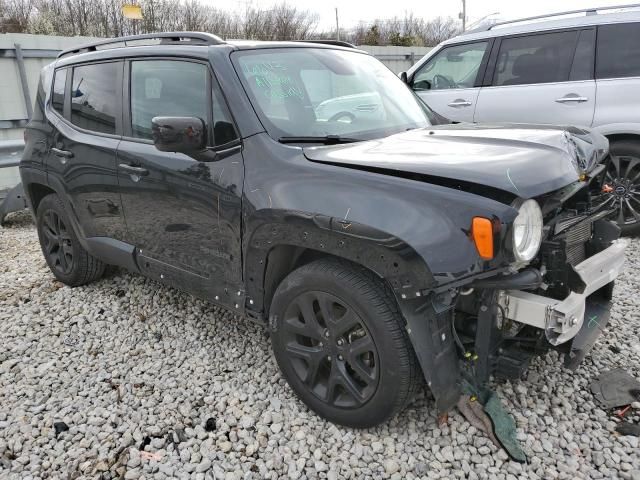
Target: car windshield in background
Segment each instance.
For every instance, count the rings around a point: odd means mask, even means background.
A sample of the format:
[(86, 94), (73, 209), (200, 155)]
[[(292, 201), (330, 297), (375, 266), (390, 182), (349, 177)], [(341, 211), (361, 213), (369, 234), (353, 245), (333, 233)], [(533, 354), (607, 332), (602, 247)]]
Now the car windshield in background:
[(419, 103), (414, 95), (398, 77), (376, 59), (365, 54), (334, 49), (290, 47), (284, 48), (251, 50), (235, 52), (233, 58), (236, 68), (256, 110), (270, 135), (275, 139), (296, 137), (319, 138), (331, 137), (335, 138), (348, 137), (351, 141), (378, 138), (410, 129), (430, 126), (428, 109)]

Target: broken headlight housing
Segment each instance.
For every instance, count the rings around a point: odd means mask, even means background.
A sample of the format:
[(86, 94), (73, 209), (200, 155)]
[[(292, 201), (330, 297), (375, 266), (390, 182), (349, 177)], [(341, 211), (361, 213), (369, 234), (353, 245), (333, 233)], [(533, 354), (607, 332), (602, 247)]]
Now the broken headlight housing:
[(511, 241), (513, 253), (517, 262), (529, 262), (536, 256), (541, 245), (543, 233), (543, 219), (542, 212), (537, 202), (532, 199), (523, 201), (519, 200), (512, 206), (518, 210), (518, 214), (513, 223), (512, 228), (512, 237)]

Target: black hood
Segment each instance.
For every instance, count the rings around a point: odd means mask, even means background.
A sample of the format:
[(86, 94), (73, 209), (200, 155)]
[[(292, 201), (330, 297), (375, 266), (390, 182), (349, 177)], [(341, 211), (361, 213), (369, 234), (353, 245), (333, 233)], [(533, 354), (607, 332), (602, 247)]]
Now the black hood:
[(348, 167), (393, 173), (403, 172), (491, 187), (524, 198), (532, 198), (561, 188), (578, 180), (581, 173), (587, 173), (607, 155), (609, 142), (603, 135), (582, 128), (523, 124), (493, 125), (458, 124), (431, 127), (397, 134), (381, 139), (341, 145), (304, 148), (305, 157), (313, 161)]

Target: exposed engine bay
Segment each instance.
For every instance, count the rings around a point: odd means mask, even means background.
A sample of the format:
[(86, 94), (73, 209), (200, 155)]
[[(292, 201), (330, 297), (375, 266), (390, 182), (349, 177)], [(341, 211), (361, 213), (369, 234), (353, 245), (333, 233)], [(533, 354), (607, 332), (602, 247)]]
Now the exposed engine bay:
[(608, 322), (613, 282), (624, 262), (625, 240), (619, 240), (619, 228), (608, 219), (612, 212), (605, 205), (593, 205), (591, 191), (600, 188), (595, 174), (592, 181), (582, 181), (537, 199), (542, 209), (544, 221), (543, 237), (538, 254), (529, 264), (508, 274), (477, 282), (470, 288), (459, 292), (452, 315), (454, 336), (461, 358), (471, 360), (466, 376), (472, 376), (476, 382), (484, 382), (492, 375), (504, 378), (520, 378), (533, 357), (554, 348), (565, 354), (565, 366), (572, 369), (578, 366)]

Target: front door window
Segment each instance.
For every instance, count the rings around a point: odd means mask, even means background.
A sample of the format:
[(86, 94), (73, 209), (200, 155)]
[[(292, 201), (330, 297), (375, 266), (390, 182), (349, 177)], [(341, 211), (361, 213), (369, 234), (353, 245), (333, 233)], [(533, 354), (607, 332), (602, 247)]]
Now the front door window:
[(481, 63), (488, 46), (488, 42), (479, 42), (475, 43), (447, 47), (442, 50), (426, 63), (414, 76), (412, 85), (414, 90), (435, 90), (461, 88), (471, 88), (475, 86)]

